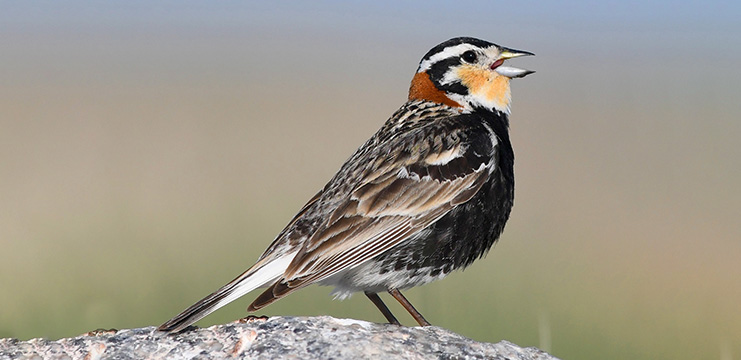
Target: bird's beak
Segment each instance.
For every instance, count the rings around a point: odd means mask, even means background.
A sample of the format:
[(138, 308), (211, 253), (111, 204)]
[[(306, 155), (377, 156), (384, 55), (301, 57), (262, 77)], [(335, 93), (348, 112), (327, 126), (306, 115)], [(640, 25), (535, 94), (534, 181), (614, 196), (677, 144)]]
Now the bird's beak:
[(534, 56), (535, 54), (526, 51), (510, 49), (511, 48), (500, 47), (500, 53), (499, 58), (495, 64), (500, 63), (496, 67), (492, 66), (493, 70), (499, 74), (506, 77), (511, 78), (520, 78), (526, 76), (535, 72), (530, 70), (521, 69), (507, 66), (500, 66), (505, 60), (523, 56)]

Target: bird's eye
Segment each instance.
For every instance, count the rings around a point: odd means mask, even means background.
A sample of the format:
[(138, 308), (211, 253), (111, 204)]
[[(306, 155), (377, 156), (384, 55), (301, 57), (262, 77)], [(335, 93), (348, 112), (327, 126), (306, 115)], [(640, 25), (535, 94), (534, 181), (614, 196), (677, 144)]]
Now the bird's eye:
[(467, 51), (462, 54), (462, 58), (465, 62), (470, 63), (475, 63), (477, 59), (477, 55), (475, 51), (471, 50), (470, 50), (468, 51)]

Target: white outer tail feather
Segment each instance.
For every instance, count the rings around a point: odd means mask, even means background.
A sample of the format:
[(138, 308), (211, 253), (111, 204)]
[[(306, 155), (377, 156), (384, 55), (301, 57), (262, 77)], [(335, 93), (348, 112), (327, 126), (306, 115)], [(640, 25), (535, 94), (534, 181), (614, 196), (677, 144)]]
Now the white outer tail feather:
[(271, 284), (284, 274), (288, 266), (296, 255), (296, 252), (287, 254), (280, 258), (270, 261), (253, 273), (248, 275), (244, 278), (237, 280), (239, 282), (229, 295), (214, 305), (213, 309), (203, 316), (220, 308), (255, 289)]
[[(178, 332), (220, 308), (237, 299), (255, 289), (269, 285), (282, 276), (295, 256), (297, 252), (292, 252), (267, 262), (253, 272), (247, 271), (236, 279), (200, 301), (159, 327), (160, 330), (171, 332)], [(219, 297), (224, 294), (229, 294), (220, 300), (212, 304), (210, 299)]]

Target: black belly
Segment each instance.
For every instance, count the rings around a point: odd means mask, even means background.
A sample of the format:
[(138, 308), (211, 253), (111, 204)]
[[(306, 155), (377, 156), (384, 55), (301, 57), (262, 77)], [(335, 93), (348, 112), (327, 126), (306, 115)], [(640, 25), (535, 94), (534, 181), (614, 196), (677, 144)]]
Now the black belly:
[(432, 225), (418, 236), (414, 236), (410, 239), (378, 256), (374, 260), (382, 263), (381, 273), (398, 270), (412, 270), (429, 271), (429, 276), (438, 276), (469, 265), (475, 260), (485, 255), (498, 239), (503, 230), (513, 205), (514, 191), (514, 182), (511, 176), (503, 176), (497, 171), (488, 182), (469, 202), (460, 205)]

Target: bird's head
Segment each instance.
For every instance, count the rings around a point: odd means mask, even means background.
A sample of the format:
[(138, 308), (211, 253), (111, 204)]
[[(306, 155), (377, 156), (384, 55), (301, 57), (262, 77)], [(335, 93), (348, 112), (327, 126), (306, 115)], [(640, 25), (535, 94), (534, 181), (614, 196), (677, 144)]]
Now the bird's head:
[(475, 38), (459, 37), (444, 42), (431, 49), (422, 59), (410, 87), (409, 100), (427, 100), (469, 110), (480, 108), (488, 110), (509, 113), (511, 95), (509, 82), (513, 78), (523, 77), (534, 72), (502, 65), (506, 59), (535, 54), (507, 48)]

